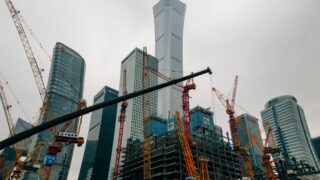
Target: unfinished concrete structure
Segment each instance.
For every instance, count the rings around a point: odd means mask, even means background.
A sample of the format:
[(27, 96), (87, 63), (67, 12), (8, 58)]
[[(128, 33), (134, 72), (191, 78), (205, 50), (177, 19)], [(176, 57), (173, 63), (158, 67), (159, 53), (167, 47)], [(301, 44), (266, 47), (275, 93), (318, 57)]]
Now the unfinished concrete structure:
[[(212, 113), (208, 113), (209, 111), (201, 107), (196, 107), (190, 111), (191, 117), (191, 127), (193, 139), (195, 143), (191, 145), (193, 157), (199, 173), (200, 164), (199, 162), (200, 156), (205, 155), (207, 162), (210, 178), (211, 179), (241, 179), (241, 174), (239, 159), (234, 151), (233, 147), (230, 143), (230, 139), (221, 136), (221, 134), (217, 134), (213, 127), (214, 127)], [(186, 169), (184, 158), (175, 124), (174, 118), (164, 121), (159, 118), (151, 117), (151, 126), (155, 125), (158, 127), (156, 131), (152, 130), (153, 137), (152, 144), (152, 179), (184, 179), (187, 177), (186, 173)], [(143, 179), (143, 164), (142, 141), (129, 139), (126, 150), (124, 152), (124, 158), (120, 173), (121, 179)], [(167, 129), (160, 132), (159, 129), (163, 129), (162, 126), (167, 126)]]

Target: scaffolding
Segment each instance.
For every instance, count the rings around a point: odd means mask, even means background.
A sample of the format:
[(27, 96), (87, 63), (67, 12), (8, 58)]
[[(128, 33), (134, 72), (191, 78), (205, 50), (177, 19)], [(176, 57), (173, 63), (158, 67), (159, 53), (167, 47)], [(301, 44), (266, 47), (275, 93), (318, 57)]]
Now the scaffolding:
[[(200, 168), (203, 155), (205, 155), (207, 161), (208, 171), (210, 179), (240, 179), (241, 177), (240, 163), (233, 147), (226, 138), (212, 133), (205, 136), (193, 136), (195, 143), (191, 145), (192, 152), (195, 164), (198, 169)], [(185, 168), (186, 168), (182, 150), (179, 141), (179, 137), (177, 131), (173, 131), (164, 135), (152, 137), (152, 170), (152, 174), (151, 178), (155, 180), (159, 179), (185, 179), (187, 176)], [(120, 173), (121, 179), (143, 179), (143, 163), (142, 142), (138, 140), (134, 141), (128, 140), (127, 148), (124, 154), (124, 158)]]

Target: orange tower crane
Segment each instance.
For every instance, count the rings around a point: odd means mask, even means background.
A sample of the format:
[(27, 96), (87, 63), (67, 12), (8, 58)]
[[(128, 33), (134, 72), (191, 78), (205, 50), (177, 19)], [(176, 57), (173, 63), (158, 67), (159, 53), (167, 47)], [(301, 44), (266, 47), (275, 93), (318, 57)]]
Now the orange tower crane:
[[(151, 165), (152, 147), (151, 145), (152, 141), (152, 137), (150, 132), (151, 130), (150, 123), (150, 119), (149, 117), (151, 113), (151, 95), (152, 94), (148, 93), (142, 96), (142, 107), (143, 115), (144, 133), (143, 154), (143, 160), (144, 168), (143, 170), (144, 180), (151, 180), (152, 173), (151, 170)], [(147, 49), (145, 46), (143, 49), (143, 57), (142, 78), (142, 89), (146, 89), (146, 88), (150, 87), (150, 80), (149, 71), (147, 70), (148, 66), (148, 58)]]
[(200, 165), (200, 174), (199, 172), (200, 178), (202, 180), (210, 180), (210, 178), (207, 164), (207, 160), (204, 155), (202, 155), (199, 157)]
[[(119, 119), (119, 130), (117, 146), (116, 153), (116, 157), (114, 169), (113, 176), (113, 180), (117, 180), (119, 173), (119, 169), (120, 157), (122, 149), (122, 145), (123, 131), (125, 119), (126, 109), (128, 105), (128, 103), (127, 101), (123, 101), (121, 105), (121, 107)], [(125, 95), (127, 94), (126, 81), (126, 71), (125, 69), (123, 75), (122, 90), (122, 94)]]
[[(263, 154), (263, 165), (266, 177), (267, 180), (276, 180), (277, 178), (277, 177), (274, 172), (272, 168), (272, 160), (271, 162), (272, 155), (279, 154), (281, 151), (279, 147), (275, 146), (275, 142), (272, 131), (271, 127), (268, 127), (268, 130), (264, 145)], [(270, 137), (272, 138), (273, 146), (269, 146), (269, 141)]]
[(198, 175), (197, 171), (190, 146), (189, 143), (188, 138), (186, 134), (185, 127), (182, 122), (180, 116), (180, 114), (177, 110), (176, 115), (176, 120), (178, 133), (181, 146), (183, 154), (185, 161), (186, 169), (188, 177), (191, 178), (199, 179), (200, 178)]
[(252, 179), (254, 179), (254, 175), (249, 156), (247, 150), (244, 149), (240, 147), (240, 140), (238, 135), (235, 117), (235, 112), (234, 110), (236, 93), (237, 89), (238, 80), (238, 76), (236, 76), (234, 83), (232, 98), (231, 100), (231, 104), (230, 104), (228, 99), (223, 96), (217, 89), (213, 87), (212, 89), (213, 91), (217, 96), (219, 100), (223, 105), (226, 109), (226, 111), (229, 116), (229, 120), (232, 137), (234, 144), (235, 151), (239, 153), (239, 156), (243, 158), (245, 169), (245, 173)]

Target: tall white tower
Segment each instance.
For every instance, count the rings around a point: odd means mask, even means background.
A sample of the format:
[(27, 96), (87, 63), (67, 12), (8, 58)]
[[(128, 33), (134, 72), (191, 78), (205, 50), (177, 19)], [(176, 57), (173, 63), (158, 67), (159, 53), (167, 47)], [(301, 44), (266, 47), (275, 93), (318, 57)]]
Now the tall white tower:
[[(158, 67), (160, 72), (168, 77), (173, 78), (179, 78), (183, 76), (183, 36), (184, 18), (186, 9), (186, 5), (179, 0), (160, 0), (153, 8), (154, 19), (155, 25), (155, 55), (159, 61)], [(175, 86), (171, 86), (159, 91), (158, 98), (158, 115), (165, 117), (171, 116), (176, 110), (182, 112), (182, 90)], [(163, 83), (165, 80), (159, 79), (159, 83)]]

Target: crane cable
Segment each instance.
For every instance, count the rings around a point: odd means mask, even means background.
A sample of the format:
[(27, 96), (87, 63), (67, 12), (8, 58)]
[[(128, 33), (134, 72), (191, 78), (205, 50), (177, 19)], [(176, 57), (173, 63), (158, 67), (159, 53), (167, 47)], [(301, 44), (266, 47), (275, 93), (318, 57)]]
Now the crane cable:
[(21, 103), (21, 102), (17, 96), (15, 94), (9, 83), (1, 71), (0, 70), (0, 75), (2, 78), (3, 80), (4, 78), (5, 83), (13, 97), (15, 98), (16, 102), (23, 113), (27, 119), (26, 119), (30, 124), (30, 117), (26, 111), (25, 110)]
[(23, 18), (21, 14), (19, 12), (19, 17), (21, 21), (26, 28), (29, 32), (33, 38), (38, 44), (44, 53), (49, 59), (50, 63), (51, 61), (51, 57), (47, 51), (45, 49), (42, 44), (37, 37), (36, 37), (31, 28), (30, 29), (26, 22)]

